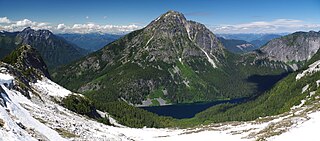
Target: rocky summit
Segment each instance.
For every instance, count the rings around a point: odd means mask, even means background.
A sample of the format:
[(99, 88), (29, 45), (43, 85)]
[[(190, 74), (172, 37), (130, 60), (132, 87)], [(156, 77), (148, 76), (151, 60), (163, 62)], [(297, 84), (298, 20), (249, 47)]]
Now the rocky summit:
[[(203, 25), (199, 23), (191, 21), (187, 21), (183, 14), (175, 11), (169, 11), (162, 15), (155, 20), (150, 23), (143, 31), (143, 38), (148, 39), (145, 45), (144, 44), (145, 51), (149, 52), (152, 58), (153, 56), (168, 63), (175, 62), (178, 58), (183, 60), (192, 57), (196, 57), (201, 56), (207, 58), (209, 63), (215, 68), (216, 68), (219, 61), (216, 56), (223, 56), (223, 46), (219, 41), (214, 34)], [(162, 50), (166, 53), (156, 53)], [(167, 42), (163, 42), (164, 39)]]

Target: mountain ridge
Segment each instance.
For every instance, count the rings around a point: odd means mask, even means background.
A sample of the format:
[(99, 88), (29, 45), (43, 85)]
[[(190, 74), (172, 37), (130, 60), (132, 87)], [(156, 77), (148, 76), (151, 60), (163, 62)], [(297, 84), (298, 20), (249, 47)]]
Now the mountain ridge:
[(74, 33), (59, 33), (61, 34), (57, 34), (57, 35), (62, 37), (68, 41), (75, 44), (80, 47), (89, 51), (92, 52), (96, 51), (100, 49), (106, 45), (118, 39), (124, 35), (107, 34), (95, 33), (82, 34)]
[(1, 48), (6, 49), (6, 53), (2, 54), (1, 58), (8, 54), (16, 48), (22, 45), (29, 45), (37, 49), (50, 69), (61, 65), (69, 63), (87, 54), (87, 51), (78, 47), (75, 45), (68, 42), (64, 39), (55, 35), (49, 30), (34, 30), (28, 27), (20, 32), (16, 32), (12, 33), (8, 32), (1, 33), (0, 40), (1, 38)]

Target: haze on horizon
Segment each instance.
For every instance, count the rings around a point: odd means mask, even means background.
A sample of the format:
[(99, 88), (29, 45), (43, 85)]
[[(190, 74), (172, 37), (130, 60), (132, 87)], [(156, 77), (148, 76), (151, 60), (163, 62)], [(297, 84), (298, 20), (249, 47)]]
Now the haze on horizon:
[(201, 1), (191, 0), (143, 0), (135, 1), (129, 0), (113, 1), (87, 1), (83, 0), (75, 1), (67, 1), (59, 0), (51, 1), (47, 0), (43, 1), (31, 0), (0, 0), (2, 7), (0, 10), (0, 30), (11, 31), (20, 31), (26, 27), (30, 27), (36, 29), (47, 29), (57, 33), (93, 33), (95, 32), (121, 34), (142, 28), (162, 14), (169, 10), (179, 11), (185, 15), (187, 19), (196, 21), (205, 24), (213, 33), (279, 33), (301, 31), (320, 30), (320, 0), (264, 0), (243, 0), (239, 1), (229, 0), (218, 0), (214, 1), (206, 0)]

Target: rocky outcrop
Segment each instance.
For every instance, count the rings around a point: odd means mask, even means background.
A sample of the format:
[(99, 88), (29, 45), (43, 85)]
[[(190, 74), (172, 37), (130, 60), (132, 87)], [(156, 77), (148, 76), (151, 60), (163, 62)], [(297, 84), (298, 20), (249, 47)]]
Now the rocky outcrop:
[(320, 32), (317, 32), (312, 31), (308, 32), (298, 32), (272, 40), (270, 42), (260, 49), (260, 56), (272, 60), (280, 61), (288, 63), (298, 62), (305, 61), (309, 60), (318, 50), (320, 47)]
[(46, 65), (39, 53), (33, 48), (29, 45), (22, 45), (22, 46), (18, 48), (10, 54), (3, 59), (3, 61), (10, 64), (14, 66), (21, 71), (26, 74), (32, 74), (33, 72), (33, 75), (40, 76), (42, 75), (48, 78), (50, 78), (50, 77), (47, 66)]

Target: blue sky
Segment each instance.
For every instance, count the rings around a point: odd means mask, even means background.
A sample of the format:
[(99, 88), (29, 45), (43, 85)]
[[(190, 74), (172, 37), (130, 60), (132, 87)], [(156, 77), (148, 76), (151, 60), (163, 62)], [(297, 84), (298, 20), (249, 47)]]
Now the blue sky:
[(299, 30), (320, 30), (320, 0), (85, 0), (0, 0), (1, 9), (0, 10), (0, 30), (20, 30), (25, 26), (30, 26), (37, 29), (43, 28), (47, 28), (56, 32), (78, 32), (82, 33), (93, 32), (127, 32), (144, 27), (154, 19), (169, 10), (179, 11), (185, 15), (187, 19), (193, 20), (204, 24), (214, 32), (219, 33), (260, 33), (268, 32), (272, 33), (281, 32), (293, 32)]

